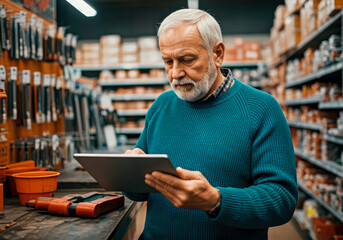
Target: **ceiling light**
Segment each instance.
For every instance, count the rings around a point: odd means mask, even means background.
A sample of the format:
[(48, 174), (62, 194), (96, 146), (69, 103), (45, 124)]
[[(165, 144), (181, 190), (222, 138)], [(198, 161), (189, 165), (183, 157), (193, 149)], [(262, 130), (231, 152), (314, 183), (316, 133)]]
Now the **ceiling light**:
[(74, 7), (86, 16), (88, 17), (92, 17), (96, 16), (97, 13), (98, 12), (87, 3), (83, 0), (65, 0), (68, 2)]
[(199, 1), (197, 0), (188, 0), (188, 8), (193, 9), (198, 9), (199, 7)]

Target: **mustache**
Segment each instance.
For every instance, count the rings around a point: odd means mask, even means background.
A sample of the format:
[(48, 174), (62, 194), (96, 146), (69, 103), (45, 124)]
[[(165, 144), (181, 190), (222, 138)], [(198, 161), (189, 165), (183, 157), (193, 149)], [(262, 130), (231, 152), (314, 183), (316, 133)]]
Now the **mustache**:
[(171, 83), (173, 86), (180, 85), (192, 84), (193, 86), (195, 85), (194, 81), (188, 78), (183, 78), (185, 79), (173, 79), (172, 83)]

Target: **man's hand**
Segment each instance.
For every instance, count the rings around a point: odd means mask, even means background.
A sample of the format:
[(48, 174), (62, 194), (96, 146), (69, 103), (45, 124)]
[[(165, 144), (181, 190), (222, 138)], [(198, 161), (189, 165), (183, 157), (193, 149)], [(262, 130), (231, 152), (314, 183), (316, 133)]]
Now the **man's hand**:
[(191, 171), (178, 167), (176, 170), (179, 178), (171, 175), (162, 173), (157, 171), (145, 175), (145, 183), (149, 185), (154, 188), (160, 192), (176, 207), (180, 208), (199, 209), (207, 211), (211, 210), (216, 204), (219, 200), (220, 194), (217, 189), (210, 185), (210, 184), (200, 171)]
[(139, 148), (135, 148), (132, 150), (129, 149), (125, 151), (125, 154), (145, 154), (145, 152)]

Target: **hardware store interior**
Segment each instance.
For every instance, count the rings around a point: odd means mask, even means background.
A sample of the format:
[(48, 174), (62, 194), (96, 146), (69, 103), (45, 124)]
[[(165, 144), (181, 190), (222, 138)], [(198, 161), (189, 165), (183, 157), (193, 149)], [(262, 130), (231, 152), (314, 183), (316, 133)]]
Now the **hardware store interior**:
[(198, 239), (343, 240), (343, 0), (171, 0), (0, 0), (0, 239)]

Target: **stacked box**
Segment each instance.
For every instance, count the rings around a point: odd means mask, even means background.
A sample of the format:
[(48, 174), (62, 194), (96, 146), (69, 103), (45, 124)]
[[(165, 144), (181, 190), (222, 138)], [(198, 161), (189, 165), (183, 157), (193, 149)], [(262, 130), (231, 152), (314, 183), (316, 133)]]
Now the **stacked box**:
[(118, 35), (107, 35), (100, 37), (100, 51), (101, 63), (104, 65), (109, 65), (118, 64), (120, 59), (119, 56), (120, 51), (121, 37)]
[(328, 11), (329, 7), (328, 9), (327, 2), (329, 1), (325, 0), (323, 0), (319, 3), (318, 8), (318, 17), (317, 24), (318, 22), (318, 27), (322, 26), (328, 19), (329, 16)]
[(139, 61), (138, 46), (137, 42), (123, 42), (121, 48), (120, 58), (122, 63), (138, 63)]
[(327, 0), (327, 6), (328, 10), (327, 8), (328, 15), (332, 16), (343, 8), (343, 0)]
[(100, 48), (99, 43), (85, 43), (82, 45), (83, 61), (82, 59), (83, 64), (88, 65), (99, 65), (100, 61), (99, 54), (99, 50)]
[(153, 36), (150, 36), (146, 37), (142, 37), (138, 38), (139, 56), (140, 62), (143, 63), (157, 63), (161, 62), (161, 56), (157, 46), (157, 38)]
[(285, 4), (287, 9), (287, 14), (290, 14), (296, 10), (299, 6), (299, 0), (285, 0)]
[(278, 31), (283, 25), (284, 23), (284, 20), (287, 10), (286, 6), (282, 5), (279, 5), (276, 9), (274, 15), (274, 25)]
[(295, 46), (300, 42), (301, 38), (300, 21), (300, 17), (297, 15), (290, 15), (292, 16), (288, 16), (285, 20), (285, 31), (287, 42), (286, 41), (287, 47), (287, 49), (289, 49)]
[(256, 61), (260, 59), (260, 45), (256, 42), (248, 42), (243, 44), (244, 54), (244, 60), (251, 61)]

